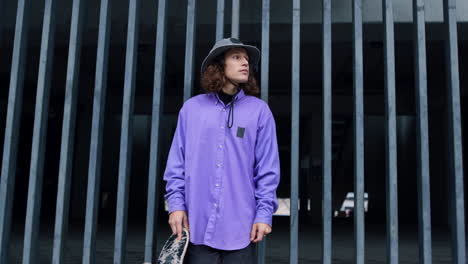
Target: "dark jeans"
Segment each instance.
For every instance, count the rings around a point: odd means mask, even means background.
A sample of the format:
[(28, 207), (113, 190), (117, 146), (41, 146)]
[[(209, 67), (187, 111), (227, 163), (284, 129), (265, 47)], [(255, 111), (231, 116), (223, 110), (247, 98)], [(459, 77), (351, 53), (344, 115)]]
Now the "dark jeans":
[(185, 259), (184, 264), (256, 264), (256, 245), (253, 243), (250, 244), (245, 248), (238, 250), (231, 250), (233, 251), (215, 249), (204, 245), (195, 245), (190, 243), (188, 247)]

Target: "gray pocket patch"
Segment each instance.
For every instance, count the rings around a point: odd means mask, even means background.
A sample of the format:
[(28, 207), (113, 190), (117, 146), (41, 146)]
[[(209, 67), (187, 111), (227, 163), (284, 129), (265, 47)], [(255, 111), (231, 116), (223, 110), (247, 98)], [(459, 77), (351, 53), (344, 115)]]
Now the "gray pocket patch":
[(246, 129), (242, 127), (238, 127), (237, 132), (237, 137), (243, 138), (244, 136), (245, 130)]

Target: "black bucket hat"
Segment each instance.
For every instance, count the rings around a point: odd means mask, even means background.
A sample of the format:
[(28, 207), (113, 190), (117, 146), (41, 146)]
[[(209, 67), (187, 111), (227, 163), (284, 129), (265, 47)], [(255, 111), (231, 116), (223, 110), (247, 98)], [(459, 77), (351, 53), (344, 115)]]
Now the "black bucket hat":
[(259, 49), (254, 46), (244, 44), (239, 40), (235, 38), (225, 38), (217, 41), (207, 56), (203, 61), (201, 67), (201, 74), (205, 71), (207, 66), (212, 63), (212, 61), (225, 52), (230, 49), (235, 48), (245, 48), (249, 56), (249, 63), (253, 68), (257, 68), (260, 57), (260, 53)]

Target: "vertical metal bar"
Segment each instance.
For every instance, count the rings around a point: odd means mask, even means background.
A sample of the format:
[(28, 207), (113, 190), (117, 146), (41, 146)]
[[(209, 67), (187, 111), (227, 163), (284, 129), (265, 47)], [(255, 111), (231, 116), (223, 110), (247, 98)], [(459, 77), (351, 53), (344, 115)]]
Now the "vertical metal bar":
[(293, 12), (292, 16), (293, 20), (292, 29), (292, 105), (291, 128), (291, 195), (290, 234), (290, 264), (294, 264), (298, 263), (298, 199), (299, 193), (298, 189), (299, 173), (299, 146), (300, 112), (300, 0), (293, 0)]
[(413, 20), (415, 59), (415, 71), (417, 126), (417, 142), (418, 164), (417, 170), (418, 172), (418, 191), (419, 239), (419, 262), (425, 264), (432, 263), (431, 232), (430, 194), (429, 157), (428, 121), (427, 98), (427, 79), (425, 39), (425, 25), (424, 0), (413, 0)]
[(225, 1), (223, 0), (217, 0), (217, 11), (216, 30), (216, 40), (220, 40), (220, 39), (224, 38), (224, 11)]
[(450, 173), (452, 188), (450, 203), (451, 215), (452, 255), (453, 263), (466, 263), (465, 232), (465, 219), (464, 215), (465, 209), (464, 203), (463, 160), (461, 126), (459, 74), (458, 57), (458, 49), (456, 11), (456, 0), (444, 0), (444, 24), (446, 33), (445, 38), (447, 86), (448, 128)]
[[(270, 61), (269, 55), (270, 51), (270, 0), (263, 0), (262, 3), (262, 60), (260, 61), (261, 65), (261, 86), (260, 90), (262, 99), (263, 100), (268, 103), (268, 78), (269, 70), (268, 68)], [(266, 243), (267, 241), (265, 236), (262, 241), (258, 244), (257, 249), (257, 264), (265, 264), (265, 259)]]
[(125, 70), (124, 92), (122, 110), (123, 110), (122, 117), (119, 166), (119, 174), (117, 200), (115, 233), (114, 256), (114, 263), (125, 263), (126, 242), (127, 232), (127, 222), (129, 178), (131, 165), (132, 147), (132, 138), (134, 102), (137, 56), (139, 24), (140, 0), (134, 0), (129, 2), (129, 12), (128, 23), (127, 44)]
[(354, 219), (355, 253), (355, 263), (360, 264), (364, 263), (365, 230), (364, 219), (364, 138), (363, 129), (364, 125), (363, 94), (363, 56), (362, 43), (363, 39), (362, 34), (362, 4), (361, 0), (353, 0), (352, 15), (353, 13), (353, 54), (354, 76), (353, 84), (354, 88), (354, 160), (354, 186)]
[(322, 263), (327, 264), (331, 264), (332, 256), (332, 207), (332, 155), (332, 131), (331, 127), (332, 119), (332, 63), (332, 38), (331, 27), (332, 23), (331, 18), (331, 0), (322, 0), (322, 23), (323, 29), (322, 39), (323, 57), (322, 56), (323, 69), (323, 146), (322, 152), (323, 158), (322, 172), (323, 174), (323, 183), (322, 190), (323, 194), (322, 205)]
[(51, 75), (53, 59), (55, 24), (55, 0), (45, 0), (45, 6), (43, 24), (40, 59), (39, 64), (38, 81), (35, 110), (35, 116), (33, 132), (31, 160), (28, 191), (27, 208), (25, 223), (24, 243), (23, 252), (23, 264), (33, 263), (37, 262), (37, 247), (39, 228), (42, 190), (42, 184), (47, 128)]
[[(261, 58), (261, 99), (268, 103), (269, 89), (268, 90), (269, 82), (269, 43), (270, 39), (269, 35), (270, 25), (270, 0), (262, 0), (262, 31)], [(257, 248), (257, 264), (265, 264), (266, 246), (267, 240), (265, 236)]]
[(97, 54), (96, 67), (96, 73), (92, 120), (91, 142), (90, 149), (88, 179), (86, 209), (83, 255), (83, 264), (93, 264), (95, 261), (95, 247), (98, 211), (98, 207), (100, 183), (100, 176), (102, 144), (102, 136), (104, 121), (105, 101), (107, 81), (107, 72), (111, 10), (111, 0), (101, 0), (99, 30)]
[(15, 35), (12, 60), (11, 72), (6, 124), (4, 142), (3, 156), (0, 187), (0, 263), (8, 263), (8, 255), (10, 232), (12, 204), (14, 191), (19, 130), (21, 115), (22, 97), (23, 91), (25, 64), (25, 59), (27, 51), (27, 36), (30, 0), (19, 0), (16, 19)]
[(395, 86), (395, 65), (394, 42), (394, 31), (393, 4), (393, 0), (384, 0), (382, 7), (383, 8), (384, 30), (384, 58), (385, 82), (386, 132), (386, 172), (387, 188), (386, 195), (387, 213), (386, 217), (387, 237), (387, 263), (394, 264), (398, 264), (398, 200), (397, 177), (397, 149), (396, 126), (396, 109)]
[(159, 0), (158, 11), (156, 41), (154, 82), (151, 132), (150, 154), (149, 165), (150, 163), (149, 172), (147, 210), (146, 224), (145, 245), (145, 263), (152, 263), (153, 259), (153, 255), (156, 245), (155, 227), (157, 226), (157, 216), (159, 201), (159, 193), (160, 177), (158, 177), (159, 168), (160, 164), (158, 143), (159, 141), (160, 119), (162, 113), (162, 109), (164, 96), (164, 81), (166, 41), (166, 18), (167, 0)]
[(268, 90), (269, 82), (269, 63), (270, 29), (270, 0), (263, 0), (262, 11), (262, 30), (261, 59), (261, 98), (266, 102), (268, 102), (269, 88)]
[(262, 241), (260, 241), (257, 245), (257, 264), (263, 264), (265, 263), (265, 259), (266, 243), (267, 241), (265, 236), (264, 236)]
[(59, 264), (63, 262), (63, 252), (68, 223), (70, 193), (71, 169), (72, 171), (74, 132), (75, 128), (78, 87), (80, 63), (80, 56), (82, 36), (82, 32), (84, 17), (84, 10), (85, 0), (74, 0), (72, 12), (70, 38), (68, 57), (67, 74), (62, 132), (59, 173), (56, 210), (53, 251), (52, 264)]
[(187, 17), (186, 40), (185, 58), (184, 81), (184, 101), (188, 100), (192, 96), (193, 90), (193, 80), (194, 48), (196, 36), (196, 0), (188, 0), (187, 7)]
[(231, 37), (235, 38), (239, 38), (239, 30), (240, 4), (240, 0), (232, 0), (232, 16), (231, 33)]

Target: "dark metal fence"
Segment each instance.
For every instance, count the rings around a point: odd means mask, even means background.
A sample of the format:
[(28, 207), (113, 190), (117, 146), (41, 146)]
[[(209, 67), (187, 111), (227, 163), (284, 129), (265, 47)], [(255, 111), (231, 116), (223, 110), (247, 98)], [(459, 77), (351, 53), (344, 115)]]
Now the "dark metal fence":
[[(37, 252), (45, 144), (54, 41), (56, 0), (45, 0), (35, 112), (23, 253), (23, 263), (35, 263)], [(22, 106), (28, 22), (31, 0), (18, 0), (3, 152), (0, 191), (0, 263), (8, 263), (8, 257), (18, 144), (19, 125)], [(455, 0), (443, 0), (445, 34), (447, 95), (450, 172), (450, 208), (452, 232), (453, 263), (466, 263), (462, 151), (461, 146), (461, 126), (456, 9)], [(73, 0), (62, 133), (52, 263), (63, 263), (65, 236), (67, 231), (70, 197), (71, 166), (77, 106), (77, 93), (84, 14), (85, 0)], [(104, 111), (105, 107), (108, 59), (111, 22), (111, 0), (100, 0), (99, 26), (92, 119), (83, 255), (83, 263), (97, 263), (95, 253)], [(424, 5), (424, 0), (413, 0), (415, 85), (417, 117), (418, 193), (420, 263), (432, 263), (430, 206), (428, 122)], [(120, 149), (116, 221), (115, 230), (114, 263), (124, 263), (126, 246), (129, 176), (132, 144), (131, 137), (137, 61), (138, 31), (140, 0), (130, 0), (129, 7), (127, 41)], [(384, 36), (386, 141), (387, 263), (399, 263), (396, 116), (393, 0), (382, 0)], [(166, 43), (167, 0), (158, 0), (154, 81), (148, 185), (145, 249), (145, 263), (154, 263), (155, 257), (156, 218), (160, 195), (158, 191), (161, 181), (158, 143), (160, 134)], [(354, 180), (355, 208), (354, 221), (355, 263), (364, 263), (364, 142), (363, 59), (362, 0), (354, 0), (352, 4), (354, 88)], [(332, 120), (332, 67), (331, 0), (323, 0), (322, 20), (323, 106), (323, 138), (322, 263), (332, 263), (332, 188), (331, 126)], [(292, 0), (292, 59), (291, 163), (290, 263), (298, 263), (298, 231), (300, 91), (300, 52), (301, 0)], [(184, 84), (184, 101), (192, 96), (194, 77), (194, 54), (197, 0), (187, 0), (187, 17)], [(268, 102), (268, 82), (270, 23), (270, 0), (262, 0), (262, 25), (261, 98)], [(216, 39), (224, 38), (224, 0), (217, 0)], [(232, 21), (231, 36), (239, 37), (240, 1), (232, 0)], [(258, 248), (258, 263), (265, 263), (265, 240)]]

